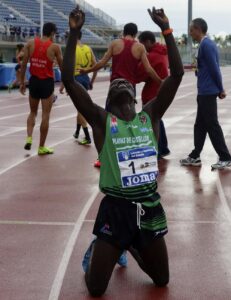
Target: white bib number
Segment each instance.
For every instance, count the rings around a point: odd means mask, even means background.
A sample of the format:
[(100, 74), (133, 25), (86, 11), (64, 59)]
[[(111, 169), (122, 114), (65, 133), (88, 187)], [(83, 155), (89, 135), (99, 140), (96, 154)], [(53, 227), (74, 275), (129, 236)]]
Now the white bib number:
[(118, 164), (120, 169), (122, 186), (125, 188), (129, 187), (133, 187), (146, 184), (155, 181), (158, 175), (157, 152), (155, 147), (144, 147), (142, 148), (137, 148), (130, 150), (121, 151), (117, 152), (117, 156)]

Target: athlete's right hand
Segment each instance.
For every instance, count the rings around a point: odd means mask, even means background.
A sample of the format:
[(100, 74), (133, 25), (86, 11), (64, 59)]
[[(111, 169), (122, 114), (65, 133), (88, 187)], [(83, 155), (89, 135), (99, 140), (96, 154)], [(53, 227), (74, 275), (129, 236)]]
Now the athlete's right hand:
[(78, 5), (77, 5), (75, 9), (71, 11), (70, 15), (69, 16), (69, 25), (70, 29), (75, 29), (73, 30), (81, 29), (85, 21), (85, 13), (81, 10), (80, 9)]
[(82, 75), (88, 74), (88, 69), (84, 68), (86, 69), (82, 68), (80, 68), (76, 71), (80, 71), (78, 72)]
[(24, 83), (20, 83), (20, 93), (23, 95), (27, 94), (26, 93), (26, 84)]

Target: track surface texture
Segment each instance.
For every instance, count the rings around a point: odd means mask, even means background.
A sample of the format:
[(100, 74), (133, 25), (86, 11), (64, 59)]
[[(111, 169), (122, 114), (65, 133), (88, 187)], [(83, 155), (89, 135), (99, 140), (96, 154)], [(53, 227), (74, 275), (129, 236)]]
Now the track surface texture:
[[(49, 134), (47, 140), (47, 146), (53, 146), (55, 150), (54, 155), (39, 157), (37, 151), (39, 136), (40, 111), (34, 133), (32, 151), (26, 152), (23, 148), (26, 135), (26, 120), (29, 108), (27, 97), (21, 96), (17, 90), (10, 93), (0, 92), (0, 192), (0, 300), (85, 300), (92, 299), (88, 294), (84, 281), (84, 275), (81, 265), (81, 259), (92, 238), (92, 230), (97, 211), (102, 195), (98, 190), (99, 170), (93, 167), (93, 163), (97, 156), (94, 146), (79, 146), (72, 136), (74, 132), (76, 112), (72, 103), (66, 95), (59, 96), (52, 109)], [(169, 157), (160, 161), (159, 191), (168, 219), (169, 232), (166, 238), (169, 253), (170, 269), (170, 282), (167, 288), (156, 288), (150, 280), (138, 267), (132, 257), (128, 255), (128, 268), (116, 267), (103, 300), (149, 300), (153, 299), (170, 300), (231, 300), (231, 170), (216, 171), (211, 172), (211, 164), (218, 160), (208, 137), (202, 155), (202, 167), (180, 167), (179, 160), (186, 157), (193, 148), (193, 128), (196, 110), (196, 80), (192, 72), (187, 72), (175, 99), (164, 118), (171, 153)], [(231, 67), (222, 68), (224, 85), (228, 93), (227, 99), (218, 101), (219, 119), (223, 129), (229, 149), (231, 150), (231, 124), (230, 120), (231, 100)], [(109, 81), (102, 81), (96, 83), (90, 94), (95, 102), (104, 107)], [(137, 88), (139, 103), (142, 85)]]

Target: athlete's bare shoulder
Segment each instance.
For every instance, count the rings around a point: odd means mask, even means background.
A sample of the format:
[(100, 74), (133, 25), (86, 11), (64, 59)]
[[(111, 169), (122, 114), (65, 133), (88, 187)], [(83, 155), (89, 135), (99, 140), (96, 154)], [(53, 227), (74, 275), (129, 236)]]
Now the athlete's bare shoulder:
[(133, 44), (132, 49), (132, 54), (133, 54), (135, 58), (140, 59), (141, 59), (141, 58), (144, 52), (145, 53), (146, 51), (144, 45), (140, 43), (137, 40), (137, 42)]
[(30, 55), (33, 53), (34, 49), (34, 39), (30, 39), (30, 41), (29, 39), (24, 47), (24, 54), (26, 53)]
[(133, 46), (135, 49), (142, 51), (145, 49), (144, 45), (137, 41), (136, 41)]
[(112, 50), (113, 55), (119, 54), (122, 50), (124, 46), (124, 43), (122, 39), (116, 39), (112, 41), (110, 46)]
[(49, 50), (53, 52), (53, 53), (57, 53), (57, 52), (61, 51), (61, 48), (59, 44), (53, 43), (52, 43), (49, 48)]
[(60, 48), (60, 45), (56, 43), (52, 43), (51, 46), (52, 47), (58, 49), (56, 48)]
[(34, 46), (34, 39), (30, 39), (29, 41), (28, 39), (26, 46), (29, 47)]
[(113, 48), (120, 44), (121, 42), (121, 40), (120, 39), (116, 39), (112, 41), (111, 42), (109, 46), (109, 47)]

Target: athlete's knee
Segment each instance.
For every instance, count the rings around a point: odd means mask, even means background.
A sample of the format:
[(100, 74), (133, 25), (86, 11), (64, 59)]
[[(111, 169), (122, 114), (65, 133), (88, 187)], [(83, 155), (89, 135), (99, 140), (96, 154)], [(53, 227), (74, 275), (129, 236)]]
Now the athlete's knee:
[(42, 122), (46, 123), (49, 122), (50, 117), (50, 113), (43, 113), (42, 116)]
[(34, 110), (30, 111), (29, 117), (36, 118), (37, 116), (37, 111), (32, 111)]
[(161, 274), (163, 275), (155, 276), (155, 278), (153, 278), (153, 280), (156, 286), (161, 287), (166, 287), (164, 286), (168, 285), (169, 281), (169, 274)]
[(107, 284), (103, 284), (98, 281), (96, 277), (95, 280), (89, 276), (89, 273), (86, 273), (85, 278), (86, 284), (89, 292), (92, 297), (98, 297), (102, 296), (105, 292), (107, 287)]
[(33, 123), (31, 124), (35, 124), (36, 119), (37, 115), (37, 113), (31, 112), (28, 117), (28, 122)]
[(99, 288), (101, 287), (96, 287), (88, 286), (88, 290), (91, 296), (94, 297), (100, 297), (105, 293), (105, 289)]

